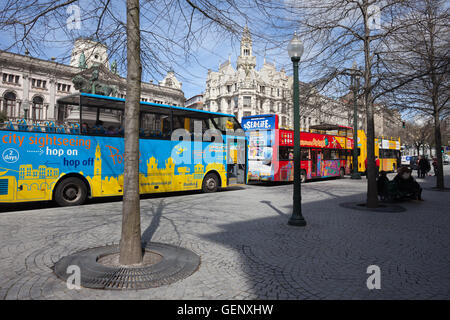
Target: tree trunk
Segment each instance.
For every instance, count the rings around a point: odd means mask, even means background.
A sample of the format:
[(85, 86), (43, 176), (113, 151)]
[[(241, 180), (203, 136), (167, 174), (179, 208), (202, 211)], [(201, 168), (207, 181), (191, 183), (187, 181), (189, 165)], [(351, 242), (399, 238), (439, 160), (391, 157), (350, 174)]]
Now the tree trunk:
[(367, 193), (367, 201), (366, 206), (369, 208), (374, 208), (378, 207), (378, 198), (376, 177), (375, 154), (375, 146), (374, 115), (374, 109), (371, 92), (371, 69), (372, 63), (370, 53), (370, 31), (368, 23), (368, 1), (365, 0), (363, 5), (364, 11), (364, 25), (365, 31), (364, 44), (365, 66), (365, 70), (364, 99), (366, 107), (367, 119), (367, 176), (368, 180)]
[(141, 231), (140, 220), (139, 174), (139, 115), (141, 88), (141, 77), (142, 69), (140, 57), (140, 32), (139, 9), (139, 0), (127, 0), (127, 78), (125, 112), (125, 131), (124, 176), (123, 214), (122, 225), (122, 231), (120, 245), (120, 254), (119, 263), (125, 265), (142, 263)]
[[(444, 185), (443, 162), (441, 150), (442, 142), (440, 125), (439, 98), (439, 82), (436, 75), (435, 48), (435, 23), (433, 19), (428, 21), (428, 27), (430, 34), (430, 60), (429, 58), (430, 73), (432, 85), (432, 103), (434, 119), (434, 129), (435, 147), (437, 162), (436, 183), (436, 187), (440, 189), (444, 189)], [(434, 9), (431, 4), (432, 3), (427, 3), (430, 16), (434, 16)]]
[(440, 125), (439, 112), (436, 112), (434, 116), (435, 124), (435, 138), (437, 165), (436, 186), (436, 187), (440, 189), (444, 189), (444, 183), (443, 164), (442, 153), (441, 151), (442, 143)]

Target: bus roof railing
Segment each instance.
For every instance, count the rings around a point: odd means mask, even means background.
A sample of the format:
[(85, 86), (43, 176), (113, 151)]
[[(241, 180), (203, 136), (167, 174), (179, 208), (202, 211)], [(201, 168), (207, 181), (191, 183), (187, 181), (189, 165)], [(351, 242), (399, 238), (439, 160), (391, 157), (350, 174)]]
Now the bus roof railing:
[(353, 130), (353, 128), (351, 127), (339, 125), (333, 124), (322, 123), (322, 124), (313, 125), (309, 127), (310, 129), (321, 130), (327, 130), (325, 131), (332, 130)]
[[(73, 94), (57, 99), (57, 103), (62, 104), (69, 104), (78, 105), (82, 97), (82, 104), (85, 105), (97, 107), (114, 108), (121, 109), (123, 108), (122, 104), (126, 101), (122, 98), (120, 98), (100, 95), (87, 93), (81, 93)], [(155, 103), (149, 102), (140, 101), (141, 106), (142, 105), (151, 107), (152, 106), (172, 109), (175, 110), (181, 110), (187, 112), (191, 112), (208, 114), (215, 115), (221, 117), (231, 117), (235, 118), (235, 115), (209, 111), (188, 108)]]

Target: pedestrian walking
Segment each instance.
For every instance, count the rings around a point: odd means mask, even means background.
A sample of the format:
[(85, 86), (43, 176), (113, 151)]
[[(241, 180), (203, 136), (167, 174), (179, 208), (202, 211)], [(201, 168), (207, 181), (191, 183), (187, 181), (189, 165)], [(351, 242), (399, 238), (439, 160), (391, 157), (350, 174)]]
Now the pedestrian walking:
[(423, 156), (421, 156), (419, 157), (418, 170), (418, 174), (419, 178), (425, 178), (426, 175), (429, 169), (429, 163), (427, 159)]
[(437, 158), (433, 158), (433, 160), (432, 164), (434, 172), (434, 176), (438, 175), (437, 174), (437, 169), (438, 171), (437, 164)]
[(380, 161), (378, 157), (375, 157), (376, 173), (377, 178), (379, 174), (380, 165)]

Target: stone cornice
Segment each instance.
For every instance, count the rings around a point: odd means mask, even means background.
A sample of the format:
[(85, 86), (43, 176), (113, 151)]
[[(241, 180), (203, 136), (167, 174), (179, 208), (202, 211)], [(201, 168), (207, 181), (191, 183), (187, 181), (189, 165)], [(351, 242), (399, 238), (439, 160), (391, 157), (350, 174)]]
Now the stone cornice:
[[(48, 77), (49, 75), (60, 78), (72, 78), (77, 74), (82, 74), (89, 73), (90, 69), (82, 71), (78, 68), (56, 62), (4, 51), (0, 50), (0, 66), (18, 70), (18, 72), (41, 74)], [(157, 96), (165, 95), (166, 96), (184, 101), (185, 98), (182, 90), (158, 85), (151, 83), (142, 82), (142, 92), (145, 94), (151, 94)], [(99, 69), (100, 71), (99, 81), (117, 85), (121, 91), (126, 91), (126, 78), (121, 77), (113, 73), (107, 68), (101, 65)]]
[(22, 72), (28, 72), (48, 74), (52, 74), (62, 76), (71, 77), (80, 70), (77, 68), (62, 64), (57, 62), (45, 60), (29, 56), (22, 55), (8, 52), (0, 50), (0, 65), (14, 68), (18, 69)]

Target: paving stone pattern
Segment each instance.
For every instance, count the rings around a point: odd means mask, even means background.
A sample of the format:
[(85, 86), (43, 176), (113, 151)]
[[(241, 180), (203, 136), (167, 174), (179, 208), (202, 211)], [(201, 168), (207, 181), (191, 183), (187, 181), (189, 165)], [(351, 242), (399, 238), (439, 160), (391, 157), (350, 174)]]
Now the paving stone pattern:
[[(247, 185), (212, 194), (184, 193), (169, 196), (153, 195), (141, 201), (141, 222), (144, 242), (155, 241), (184, 247), (193, 251), (201, 257), (200, 269), (189, 277), (173, 284), (144, 290), (116, 291), (90, 289), (70, 290), (63, 281), (55, 276), (51, 268), (61, 258), (75, 252), (112, 243), (119, 244), (121, 227), (121, 201), (94, 201), (87, 205), (70, 208), (60, 208), (53, 205), (0, 206), (0, 299), (450, 299), (450, 201), (448, 193), (423, 190), (424, 202), (413, 201), (400, 204), (408, 210), (396, 213), (359, 211), (340, 207), (340, 203), (365, 200), (366, 180), (352, 180), (348, 178), (329, 180), (302, 184), (302, 210), (308, 225), (304, 227), (289, 226), (287, 222), (292, 208), (292, 185)], [(369, 290), (366, 285), (368, 265), (378, 265), (381, 271), (381, 290)], [(418, 179), (423, 186), (433, 187), (435, 178)], [(446, 186), (450, 186), (450, 166), (446, 166)]]

